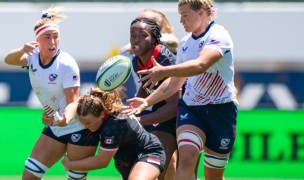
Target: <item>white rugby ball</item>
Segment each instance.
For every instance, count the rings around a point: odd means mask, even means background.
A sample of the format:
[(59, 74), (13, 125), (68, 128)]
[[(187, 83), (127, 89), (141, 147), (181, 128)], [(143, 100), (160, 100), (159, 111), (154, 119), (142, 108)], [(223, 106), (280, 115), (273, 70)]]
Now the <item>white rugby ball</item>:
[(126, 82), (130, 76), (131, 72), (131, 61), (128, 57), (121, 55), (117, 55), (107, 60), (102, 64), (97, 73), (96, 77), (96, 81), (97, 85), (101, 90), (106, 91), (111, 91), (120, 86)]

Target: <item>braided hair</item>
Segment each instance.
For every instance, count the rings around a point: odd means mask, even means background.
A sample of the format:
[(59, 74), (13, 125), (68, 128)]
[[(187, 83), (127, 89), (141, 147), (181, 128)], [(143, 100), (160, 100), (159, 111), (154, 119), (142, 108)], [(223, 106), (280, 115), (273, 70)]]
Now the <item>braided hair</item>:
[(151, 28), (150, 34), (153, 36), (156, 41), (156, 44), (162, 44), (160, 39), (162, 35), (161, 34), (160, 28), (158, 24), (157, 24), (155, 20), (146, 18), (136, 18), (136, 19), (132, 21), (131, 26), (131, 28), (133, 24), (137, 22), (141, 22), (146, 24), (150, 26)]

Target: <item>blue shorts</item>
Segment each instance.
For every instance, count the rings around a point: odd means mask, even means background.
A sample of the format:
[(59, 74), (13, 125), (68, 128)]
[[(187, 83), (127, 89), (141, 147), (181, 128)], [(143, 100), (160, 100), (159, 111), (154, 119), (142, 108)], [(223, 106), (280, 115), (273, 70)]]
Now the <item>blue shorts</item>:
[(190, 106), (186, 105), (182, 98), (179, 102), (178, 120), (177, 125), (179, 127), (183, 125), (192, 125), (197, 127), (201, 129), (205, 133), (206, 137), (206, 141), (204, 145), (208, 148), (218, 153), (223, 154), (229, 153), (232, 149), (236, 136), (236, 132), (237, 114), (238, 110), (236, 105), (232, 102), (227, 103), (223, 104), (212, 104), (197, 106)]
[(85, 129), (75, 132), (58, 137), (54, 135), (51, 129), (47, 126), (43, 129), (42, 133), (45, 135), (58, 141), (65, 144), (72, 144), (82, 146), (97, 146), (99, 142), (99, 135), (98, 131), (94, 132), (89, 131), (91, 130)]
[[(176, 137), (176, 117), (173, 118), (167, 121), (154, 125), (145, 125), (143, 126), (145, 130), (151, 133), (151, 132), (156, 131), (161, 131), (169, 134), (173, 136), (174, 137)], [(143, 115), (148, 114), (153, 112), (149, 111), (146, 110), (142, 112), (141, 115)]]

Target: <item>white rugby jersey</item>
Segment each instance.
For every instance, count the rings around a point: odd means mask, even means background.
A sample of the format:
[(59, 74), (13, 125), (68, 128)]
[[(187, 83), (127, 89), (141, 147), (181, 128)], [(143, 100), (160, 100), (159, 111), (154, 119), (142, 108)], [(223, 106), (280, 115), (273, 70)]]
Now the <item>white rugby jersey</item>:
[[(40, 60), (39, 51), (37, 47), (33, 54), (28, 56), (29, 75), (31, 84), (34, 91), (48, 116), (52, 116), (57, 110), (61, 117), (66, 106), (66, 100), (64, 92), (65, 88), (80, 86), (80, 74), (78, 66), (74, 58), (71, 57), (68, 53), (58, 50), (57, 54), (48, 65), (43, 65)], [(56, 136), (60, 136), (74, 132), (79, 130), (84, 129), (84, 126), (74, 117), (68, 125), (64, 127), (54, 126), (50, 126), (53, 132)]]
[(212, 66), (205, 72), (201, 74), (189, 77), (187, 79), (185, 92), (183, 96), (183, 99), (187, 105), (196, 105), (217, 104), (229, 102), (233, 101), (237, 103), (236, 95), (237, 91), (234, 85), (234, 81), (233, 48), (233, 43), (231, 38), (228, 32), (221, 25), (215, 24), (213, 20), (209, 25), (205, 32), (200, 35), (201, 36), (196, 37), (191, 33), (188, 34), (180, 41), (177, 52), (177, 64), (179, 64), (189, 60), (195, 60), (199, 55), (203, 48), (212, 48), (218, 51), (222, 54), (222, 58), (218, 62)]

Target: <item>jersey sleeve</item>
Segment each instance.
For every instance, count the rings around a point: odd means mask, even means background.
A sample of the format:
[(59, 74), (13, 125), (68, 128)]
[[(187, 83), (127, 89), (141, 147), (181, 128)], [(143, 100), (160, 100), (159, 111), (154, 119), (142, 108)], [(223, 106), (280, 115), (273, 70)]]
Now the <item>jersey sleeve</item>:
[(176, 59), (176, 64), (181, 64), (182, 62), (182, 55), (181, 57), (182, 49), (182, 45), (183, 41), (182, 39), (179, 43), (178, 48), (177, 46)]
[(63, 79), (63, 88), (75, 87), (79, 87), (80, 85), (80, 73), (79, 68), (74, 58), (70, 57), (66, 59), (64, 65), (62, 69)]
[(209, 37), (204, 48), (210, 48), (214, 49), (218, 51), (223, 55), (231, 50), (233, 46), (233, 43), (231, 38), (228, 32), (223, 28), (220, 28), (213, 31), (212, 32)]
[(114, 151), (118, 149), (124, 135), (125, 130), (125, 126), (117, 120), (114, 120), (113, 122), (105, 124), (100, 133), (100, 149), (107, 151)]

